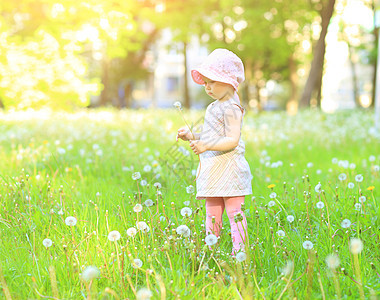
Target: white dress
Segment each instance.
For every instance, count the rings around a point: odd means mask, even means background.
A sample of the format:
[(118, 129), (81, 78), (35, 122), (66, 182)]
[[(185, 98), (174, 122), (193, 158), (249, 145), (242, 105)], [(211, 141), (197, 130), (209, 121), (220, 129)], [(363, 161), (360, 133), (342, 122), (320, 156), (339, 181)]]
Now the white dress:
[[(252, 177), (249, 165), (244, 156), (245, 150), (245, 145), (240, 136), (239, 142), (237, 147), (229, 151), (206, 151), (200, 154), (200, 163), (198, 167), (196, 184), (197, 188), (196, 199), (202, 199), (209, 197), (225, 197), (240, 196), (252, 194), (252, 187), (251, 183)], [(242, 110), (244, 115), (244, 111), (239, 102), (232, 98), (222, 102), (218, 100), (211, 103), (207, 108), (205, 116), (203, 128), (200, 136), (200, 140), (219, 139), (225, 136), (225, 113), (227, 108), (232, 105), (237, 105)]]

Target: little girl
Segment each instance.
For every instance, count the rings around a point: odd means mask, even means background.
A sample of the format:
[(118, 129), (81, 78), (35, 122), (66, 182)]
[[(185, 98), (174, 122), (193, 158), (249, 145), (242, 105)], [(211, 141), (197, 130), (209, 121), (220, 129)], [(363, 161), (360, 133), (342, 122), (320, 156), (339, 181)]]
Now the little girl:
[(177, 138), (190, 142), (190, 146), (195, 154), (199, 154), (200, 162), (197, 173), (198, 175), (196, 183), (197, 189), (196, 199), (206, 199), (206, 234), (212, 233), (219, 236), (222, 225), (222, 216), (225, 208), (230, 222), (233, 247), (232, 255), (244, 249), (245, 236), (247, 232), (247, 222), (241, 207), (245, 199), (245, 195), (252, 194), (251, 180), (252, 178), (249, 165), (244, 156), (245, 146), (241, 138), (242, 119), (245, 112), (241, 105), (237, 92), (238, 85), (244, 81), (244, 66), (239, 57), (229, 50), (223, 49), (215, 49), (199, 67), (191, 71), (192, 78), (198, 84), (204, 85), (206, 93), (215, 100), (207, 108), (204, 120), (204, 126), (200, 134), (190, 132), (189, 128), (183, 127), (178, 130)]

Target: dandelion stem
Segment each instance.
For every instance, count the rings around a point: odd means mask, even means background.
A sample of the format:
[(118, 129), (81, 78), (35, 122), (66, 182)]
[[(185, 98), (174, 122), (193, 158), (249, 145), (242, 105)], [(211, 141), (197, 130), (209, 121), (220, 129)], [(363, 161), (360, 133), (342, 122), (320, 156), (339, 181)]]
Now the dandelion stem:
[(307, 286), (306, 299), (311, 299), (311, 294), (313, 282), (313, 272), (315, 260), (315, 252), (312, 250), (310, 250), (309, 253), (309, 262), (307, 270)]
[(203, 262), (206, 254), (206, 252), (204, 252), (204, 253), (200, 262), (200, 263), (197, 273), (199, 273), (201, 269), (202, 265)]
[(3, 273), (1, 265), (0, 267), (0, 280), (5, 297), (7, 300), (11, 300), (12, 298), (8, 287), (5, 279)]
[(139, 202), (141, 205), (141, 197), (139, 187), (138, 180), (136, 180), (136, 182), (138, 190), (138, 196)]
[(172, 264), (170, 258), (170, 257), (167, 251), (165, 251), (165, 253), (168, 259), (169, 265), (172, 272), (173, 270)]
[(320, 272), (317, 273), (318, 283), (319, 281), (320, 288), (322, 295), (322, 299), (324, 300), (326, 299), (324, 290), (320, 274)]
[(360, 297), (362, 300), (365, 299), (364, 294), (362, 282), (361, 276), (360, 267), (358, 256), (358, 254), (354, 254), (353, 257), (354, 255), (355, 274), (356, 277), (359, 290)]
[(307, 198), (308, 198), (306, 194), (305, 196), (305, 202), (306, 206), (307, 216), (308, 221), (311, 235), (313, 235), (312, 227), (311, 225), (309, 211), (308, 202)]
[(293, 265), (292, 269), (289, 279), (287, 279), (285, 278), (287, 277), (283, 277), (286, 279), (287, 282), (286, 286), (285, 287), (277, 299), (278, 300), (280, 300), (281, 299), (283, 295), (289, 287), (290, 285), (291, 287), (291, 278), (293, 277), (294, 271), (294, 267)]
[(136, 291), (131, 280), (131, 278), (129, 274), (126, 274), (126, 277), (129, 284), (134, 295), (136, 296)]
[(339, 300), (341, 299), (341, 295), (340, 286), (338, 278), (338, 274), (337, 274), (335, 269), (333, 269), (332, 272), (333, 276), (333, 280), (335, 289), (337, 295), (337, 299)]
[(117, 241), (115, 241), (115, 244), (117, 259), (119, 271), (120, 272), (122, 271), (121, 268), (119, 257), (119, 253), (118, 248)]
[(53, 296), (58, 299), (59, 299), (58, 287), (57, 285), (56, 274), (55, 270), (53, 266), (49, 266), (48, 270), (49, 272), (51, 284), (52, 288)]
[[(195, 136), (191, 128), (185, 119), (182, 112), (181, 108), (178, 108), (179, 112), (180, 112), (181, 116), (187, 127), (188, 127), (193, 138), (193, 140), (195, 140)], [(198, 174), (197, 174), (195, 179), (193, 180), (195, 181), (197, 180), (201, 170), (201, 162), (199, 154), (196, 156), (198, 156), (199, 162), (199, 169)]]

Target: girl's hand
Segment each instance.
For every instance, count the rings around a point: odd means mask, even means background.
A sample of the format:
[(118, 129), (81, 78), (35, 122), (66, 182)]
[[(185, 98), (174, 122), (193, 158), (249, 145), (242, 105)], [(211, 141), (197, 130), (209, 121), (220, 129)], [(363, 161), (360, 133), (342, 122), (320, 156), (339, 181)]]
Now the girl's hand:
[(176, 138), (176, 140), (177, 142), (179, 138), (185, 141), (188, 141), (193, 138), (193, 136), (189, 129), (187, 127), (183, 127), (179, 129), (178, 130)]
[(198, 155), (208, 150), (206, 144), (201, 140), (190, 140), (190, 146), (194, 153)]

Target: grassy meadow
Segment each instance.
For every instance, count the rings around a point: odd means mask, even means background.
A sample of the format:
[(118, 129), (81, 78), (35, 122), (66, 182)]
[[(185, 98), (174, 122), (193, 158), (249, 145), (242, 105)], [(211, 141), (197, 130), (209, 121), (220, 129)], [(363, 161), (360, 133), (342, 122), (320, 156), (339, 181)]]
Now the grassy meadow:
[[(0, 113), (0, 284), (1, 299), (293, 299), (380, 299), (380, 137), (373, 129), (373, 111), (347, 111), (329, 115), (316, 111), (304, 111), (295, 116), (289, 116), (284, 112), (255, 114), (250, 112), (245, 116), (242, 136), (246, 146), (246, 158), (251, 166), (253, 194), (246, 197), (245, 210), (248, 222), (248, 238), (245, 252), (232, 257), (228, 218), (224, 214), (224, 228), (218, 242), (209, 248), (205, 243), (205, 214), (204, 201), (195, 200), (195, 171), (199, 161), (184, 141), (175, 142), (177, 129), (186, 124), (177, 110), (119, 110), (82, 110), (76, 113), (30, 112)], [(205, 111), (184, 111), (184, 117), (189, 124), (198, 123)]]

